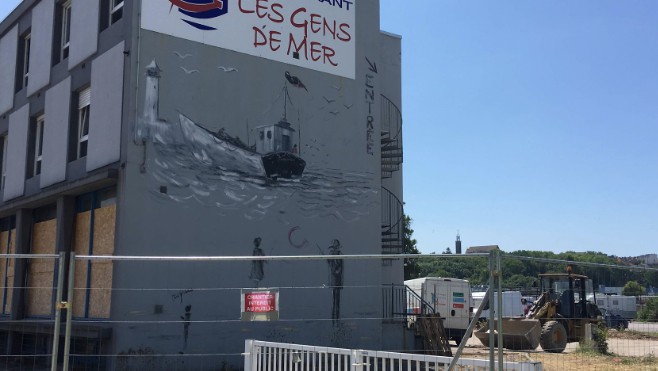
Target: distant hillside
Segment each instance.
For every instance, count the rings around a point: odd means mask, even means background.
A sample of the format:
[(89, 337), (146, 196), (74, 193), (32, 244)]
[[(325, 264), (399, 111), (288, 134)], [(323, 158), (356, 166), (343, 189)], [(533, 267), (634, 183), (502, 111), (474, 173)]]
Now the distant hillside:
[[(536, 287), (538, 274), (545, 273), (566, 272), (566, 264), (514, 259), (514, 256), (570, 261), (574, 273), (584, 274), (593, 279), (595, 289), (600, 285), (621, 287), (631, 280), (636, 281), (645, 287), (658, 286), (658, 272), (638, 270), (638, 266), (644, 266), (644, 261), (637, 258), (629, 258), (613, 256), (598, 252), (575, 252), (571, 251), (557, 254), (552, 252), (520, 250), (503, 254), (503, 285), (507, 288), (522, 289)], [(429, 258), (419, 259), (413, 277), (435, 276), (467, 279), (473, 284), (487, 284), (489, 271), (487, 258), (452, 258), (441, 259), (442, 255), (438, 254), (436, 258)], [(577, 264), (583, 262), (619, 266), (619, 268), (607, 267), (589, 267)]]

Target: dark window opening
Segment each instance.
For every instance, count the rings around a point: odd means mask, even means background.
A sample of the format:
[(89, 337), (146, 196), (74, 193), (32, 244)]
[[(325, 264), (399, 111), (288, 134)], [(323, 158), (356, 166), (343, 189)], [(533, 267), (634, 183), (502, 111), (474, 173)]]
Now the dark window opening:
[(75, 114), (72, 115), (69, 134), (69, 161), (73, 161), (86, 156), (88, 152), (88, 142), (90, 119), (90, 113), (91, 89), (88, 87), (74, 94), (75, 99), (71, 99), (77, 104), (74, 107)]
[(110, 0), (110, 24), (113, 24), (122, 18), (123, 12), (124, 0)]
[(30, 120), (28, 151), (28, 157), (26, 173), (28, 179), (40, 174), (41, 170), (43, 147), (44, 119), (44, 115), (42, 114)]
[(21, 36), (17, 52), (16, 68), (15, 91), (16, 93), (26, 87), (27, 87), (29, 76), (29, 63), (30, 55), (31, 35), (29, 31)]
[(33, 210), (33, 215), (34, 223), (38, 223), (54, 219), (56, 219), (57, 213), (57, 208), (56, 204), (51, 204), (41, 207), (37, 208)]

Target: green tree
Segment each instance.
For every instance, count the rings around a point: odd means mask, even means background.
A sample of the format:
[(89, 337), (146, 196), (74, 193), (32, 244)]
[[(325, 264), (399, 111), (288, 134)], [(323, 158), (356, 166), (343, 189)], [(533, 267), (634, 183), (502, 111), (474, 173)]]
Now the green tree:
[(634, 281), (628, 281), (624, 286), (622, 289), (622, 295), (629, 296), (637, 296), (644, 295), (646, 292), (645, 288), (641, 286), (638, 282)]
[(642, 310), (638, 314), (638, 319), (644, 321), (658, 321), (658, 298), (652, 297), (647, 300), (646, 304)]
[[(412, 236), (414, 231), (411, 227), (412, 220), (406, 213), (403, 217), (403, 253), (406, 254), (420, 254), (420, 253), (416, 246), (417, 242)], [(415, 278), (419, 277), (418, 272), (419, 272), (418, 263), (417, 259), (405, 259), (404, 266), (404, 279), (406, 280)]]

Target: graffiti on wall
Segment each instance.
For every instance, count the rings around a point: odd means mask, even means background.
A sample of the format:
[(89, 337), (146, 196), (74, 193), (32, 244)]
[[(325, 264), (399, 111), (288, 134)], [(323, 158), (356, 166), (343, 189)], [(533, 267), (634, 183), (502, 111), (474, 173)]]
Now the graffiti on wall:
[(375, 77), (378, 72), (376, 63), (371, 62), (366, 56), (366, 61), (368, 65), (368, 71), (365, 76), (365, 99), (368, 109), (366, 120), (366, 153), (370, 155), (374, 155), (374, 147), (375, 143), (374, 132), (374, 118), (373, 107), (375, 104)]
[[(259, 283), (263, 280), (265, 275), (264, 270), (264, 264), (267, 262), (263, 260), (253, 260), (251, 264), (251, 273), (250, 271), (249, 279), (253, 281), (256, 288), (258, 288)], [(256, 257), (259, 256), (266, 256), (261, 246), (262, 241), (261, 237), (256, 237), (253, 241), (254, 248), (253, 246), (252, 256)]]
[[(277, 98), (282, 114), (279, 119), (254, 127), (247, 127), (247, 138), (231, 133), (241, 125), (209, 125), (193, 120), (194, 112), (186, 112), (185, 107), (178, 109), (178, 116), (173, 120), (164, 120), (159, 116), (160, 94), (160, 80), (168, 78), (154, 60), (146, 67), (146, 78), (144, 111), (135, 128), (135, 143), (151, 145), (153, 155), (148, 159), (144, 147), (143, 173), (148, 172), (160, 186), (153, 194), (171, 201), (183, 203), (191, 202), (216, 208), (219, 215), (241, 215), (248, 220), (261, 220), (268, 215), (274, 215), (285, 224), (293, 224), (292, 216), (309, 218), (328, 217), (351, 223), (368, 214), (378, 200), (378, 191), (370, 185), (376, 174), (346, 171), (329, 166), (328, 161), (333, 154), (319, 138), (302, 137), (301, 130), (307, 130), (308, 121), (300, 120), (307, 105), (294, 103), (291, 90), (300, 91), (295, 97), (312, 102), (315, 96), (299, 74), (287, 70), (280, 78), (282, 88)], [(193, 54), (178, 50), (170, 53), (179, 70), (177, 79), (188, 79), (212, 73), (195, 67), (191, 62)], [(311, 118), (323, 110), (328, 110), (333, 117), (338, 111), (336, 98), (325, 95), (320, 96), (326, 105), (319, 106), (305, 116)], [(213, 74), (240, 73), (237, 67), (220, 66)], [(291, 123), (289, 111), (297, 112), (297, 122)], [(332, 87), (338, 94), (342, 87)], [(351, 107), (343, 102), (346, 111)]]
[[(340, 318), (341, 294), (343, 287), (343, 259), (335, 259), (327, 259), (327, 262), (329, 270), (329, 286), (332, 291), (332, 306), (331, 317), (335, 326)], [(329, 255), (342, 255), (342, 247), (338, 239), (333, 239), (330, 246), (328, 247)], [(325, 251), (318, 246), (321, 255), (326, 255)]]

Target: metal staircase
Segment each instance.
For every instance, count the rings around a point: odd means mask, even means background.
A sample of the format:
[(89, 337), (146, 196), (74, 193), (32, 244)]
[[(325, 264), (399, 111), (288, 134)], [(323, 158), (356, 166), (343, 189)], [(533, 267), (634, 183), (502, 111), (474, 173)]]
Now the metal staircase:
[(401, 254), (403, 251), (403, 219), (404, 215), (402, 202), (391, 192), (387, 188), (382, 187), (381, 197), (382, 221), (382, 254)]
[(395, 171), (399, 171), (403, 161), (402, 138), (402, 117), (399, 108), (385, 96), (381, 95), (381, 149), (381, 168), (382, 178), (390, 178)]
[[(403, 158), (402, 143), (402, 117), (399, 108), (390, 100), (385, 95), (380, 95), (381, 119), (381, 175), (382, 179), (391, 178), (394, 172), (400, 170)], [(403, 205), (396, 195), (386, 188), (382, 187), (381, 197), (382, 223), (382, 254), (399, 254), (403, 252)]]

